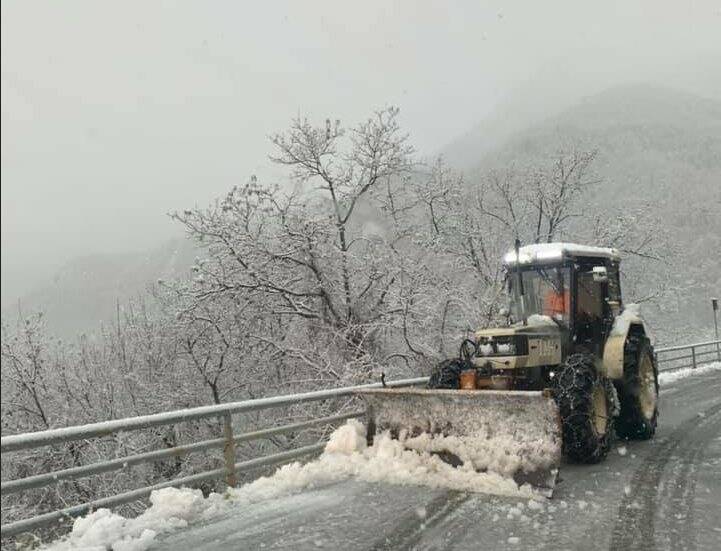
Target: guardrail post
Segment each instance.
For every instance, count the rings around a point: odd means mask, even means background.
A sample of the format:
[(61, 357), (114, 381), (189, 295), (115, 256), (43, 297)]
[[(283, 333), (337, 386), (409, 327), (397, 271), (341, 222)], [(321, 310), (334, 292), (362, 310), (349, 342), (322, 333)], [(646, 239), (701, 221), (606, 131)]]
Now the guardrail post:
[(692, 369), (696, 369), (697, 365), (696, 360), (695, 346), (691, 346), (692, 364)]
[(225, 444), (223, 449), (226, 474), (226, 482), (229, 487), (235, 487), (237, 483), (237, 477), (235, 469), (236, 455), (235, 443), (234, 439), (231, 414), (228, 413), (223, 416), (223, 425)]
[(719, 309), (719, 299), (714, 297), (711, 299), (712, 303), (712, 307), (714, 318), (715, 335), (716, 343), (717, 357), (718, 361), (721, 361), (721, 346), (719, 340), (719, 333), (717, 313)]

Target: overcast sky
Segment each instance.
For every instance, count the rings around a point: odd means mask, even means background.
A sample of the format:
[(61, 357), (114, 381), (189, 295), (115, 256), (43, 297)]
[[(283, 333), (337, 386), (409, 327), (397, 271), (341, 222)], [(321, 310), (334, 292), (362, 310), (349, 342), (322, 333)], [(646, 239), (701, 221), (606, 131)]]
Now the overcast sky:
[(57, 267), (78, 254), (135, 250), (155, 246), (178, 231), (165, 215), (170, 210), (206, 203), (254, 173), (269, 179), (267, 134), (284, 128), (291, 117), (300, 112), (321, 122), (329, 117), (353, 124), (376, 107), (393, 104), (402, 108), (402, 121), (420, 151), (434, 153), (517, 95), (533, 96), (539, 110), (627, 81), (654, 81), (721, 98), (719, 75), (706, 70), (721, 59), (721, 2), (710, 0), (487, 2), (147, 2), (25, 2), (2, 2), (2, 302), (47, 279)]

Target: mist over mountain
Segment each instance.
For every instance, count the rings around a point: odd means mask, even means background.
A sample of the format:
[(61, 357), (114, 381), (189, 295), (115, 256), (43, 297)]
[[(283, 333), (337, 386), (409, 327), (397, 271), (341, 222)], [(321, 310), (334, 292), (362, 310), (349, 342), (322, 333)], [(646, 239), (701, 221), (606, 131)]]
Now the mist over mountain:
[(3, 318), (13, 321), (19, 314), (23, 316), (42, 311), (49, 330), (55, 335), (66, 338), (73, 337), (80, 333), (98, 331), (100, 323), (115, 319), (117, 306), (124, 308), (129, 300), (141, 299), (146, 296), (151, 285), (159, 279), (168, 279), (184, 277), (198, 252), (193, 243), (186, 239), (174, 239), (152, 250), (133, 253), (115, 254), (108, 253), (83, 256), (70, 261), (54, 276), (52, 281), (19, 299), (17, 303), (5, 305), (3, 309)]
[[(651, 210), (664, 225), (673, 230), (663, 268), (671, 274), (668, 296), (647, 308), (657, 325), (672, 326), (674, 332), (663, 340), (709, 333), (711, 325), (709, 297), (721, 295), (721, 277), (718, 270), (721, 247), (721, 102), (685, 92), (647, 84), (619, 86), (585, 98), (572, 106), (530, 126), (522, 127), (522, 119), (534, 119), (529, 110), (519, 109), (516, 117), (504, 118), (502, 114), (474, 127), (442, 151), (449, 164), (464, 170), (469, 182), (490, 168), (534, 166), (547, 161), (561, 148), (599, 149), (594, 168), (601, 182), (590, 194), (593, 203), (606, 211), (632, 207)], [(197, 253), (193, 243), (178, 238), (150, 251), (139, 253), (90, 255), (70, 262), (51, 281), (18, 301), (24, 313), (43, 309), (50, 330), (64, 337), (96, 329), (99, 323), (113, 318), (117, 304), (143, 295), (158, 278), (184, 277)], [(15, 317), (18, 304), (4, 305), (3, 317)]]
[[(718, 270), (721, 247), (721, 102), (689, 93), (649, 84), (635, 84), (616, 87), (588, 97), (564, 111), (511, 135), (501, 146), (489, 148), (489, 137), (482, 124), (449, 146), (444, 153), (451, 163), (464, 168), (470, 182), (490, 168), (535, 166), (548, 160), (558, 151), (572, 149), (599, 150), (593, 166), (600, 182), (590, 194), (590, 202), (600, 210), (611, 212), (622, 209), (644, 209), (651, 212), (659, 222), (661, 228), (670, 231), (664, 266), (657, 264), (659, 270), (669, 270), (668, 295), (647, 308), (657, 324), (669, 327), (669, 340), (685, 331), (689, 335), (709, 334), (712, 329), (710, 297), (721, 294), (721, 277)], [(504, 128), (502, 118), (495, 118), (489, 124)]]

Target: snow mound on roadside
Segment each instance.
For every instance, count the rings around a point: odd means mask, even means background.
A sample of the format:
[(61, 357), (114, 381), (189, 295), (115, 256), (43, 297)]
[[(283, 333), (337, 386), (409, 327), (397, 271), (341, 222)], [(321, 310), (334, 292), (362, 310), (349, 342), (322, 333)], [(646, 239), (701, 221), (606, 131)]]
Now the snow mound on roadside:
[[(513, 479), (493, 472), (479, 473), (469, 466), (454, 467), (443, 461), (435, 454), (427, 453), (434, 450), (433, 439), (415, 438), (404, 442), (391, 438), (387, 432), (377, 435), (372, 446), (367, 448), (364, 425), (355, 420), (350, 420), (332, 434), (323, 454), (316, 460), (305, 464), (297, 462), (285, 465), (269, 477), (264, 477), (237, 489), (232, 489), (228, 492), (234, 502), (249, 503), (261, 496), (266, 499), (351, 478), (369, 482), (382, 482), (405, 485), (416, 485), (510, 496), (539, 497), (529, 485), (518, 486)], [(414, 448), (408, 450), (409, 443)]]
[(366, 442), (365, 431), (362, 424), (355, 420), (351, 419), (332, 433), (325, 447), (325, 453), (338, 453), (349, 454), (355, 451), (363, 451), (366, 447)]
[(659, 385), (665, 385), (670, 384), (680, 379), (695, 375), (699, 375), (721, 369), (721, 362), (715, 362), (702, 365), (694, 369), (689, 367), (676, 370), (667, 371), (663, 371), (658, 374)]
[(423, 485), (431, 487), (537, 499), (544, 499), (528, 485), (519, 486), (514, 480), (492, 472), (478, 473), (471, 467), (454, 467), (444, 462), (422, 445), (423, 439), (415, 441), (415, 449), (407, 449), (402, 441), (392, 439), (388, 433), (377, 434), (373, 446), (366, 446), (365, 426), (356, 420), (350, 420), (332, 433), (323, 453), (317, 459), (304, 464), (296, 462), (281, 466), (272, 476), (262, 477), (241, 487), (228, 489), (225, 494), (213, 494), (204, 499), (200, 490), (168, 488), (153, 492), (150, 497), (151, 506), (138, 517), (129, 519), (105, 509), (100, 509), (84, 517), (76, 519), (70, 534), (44, 548), (48, 551), (146, 551), (160, 534), (184, 527), (196, 521), (210, 519), (233, 508), (292, 494), (354, 477), (362, 481), (409, 485)]
[(191, 522), (200, 518), (212, 508), (214, 500), (204, 499), (201, 490), (166, 488), (152, 492), (150, 498), (151, 506), (139, 516), (129, 519), (103, 508), (75, 520), (70, 534), (45, 548), (49, 551), (68, 551), (73, 550), (96, 551), (144, 551), (150, 547), (158, 534), (187, 526)]

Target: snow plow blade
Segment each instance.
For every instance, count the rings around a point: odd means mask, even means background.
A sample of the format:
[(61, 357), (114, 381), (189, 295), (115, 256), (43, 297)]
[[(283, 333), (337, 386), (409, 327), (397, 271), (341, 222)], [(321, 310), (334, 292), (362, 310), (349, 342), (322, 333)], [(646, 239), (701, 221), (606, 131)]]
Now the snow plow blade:
[(538, 493), (550, 498), (555, 485), (562, 454), (562, 436), (559, 410), (548, 391), (453, 390), (401, 388), (397, 389), (365, 389), (358, 392), (367, 405), (367, 424), (369, 445), (377, 432), (390, 431), (392, 437), (400, 439), (406, 448), (429, 452), (455, 466), (471, 467), (478, 472), (494, 473), (514, 480), (518, 485), (529, 484)]

